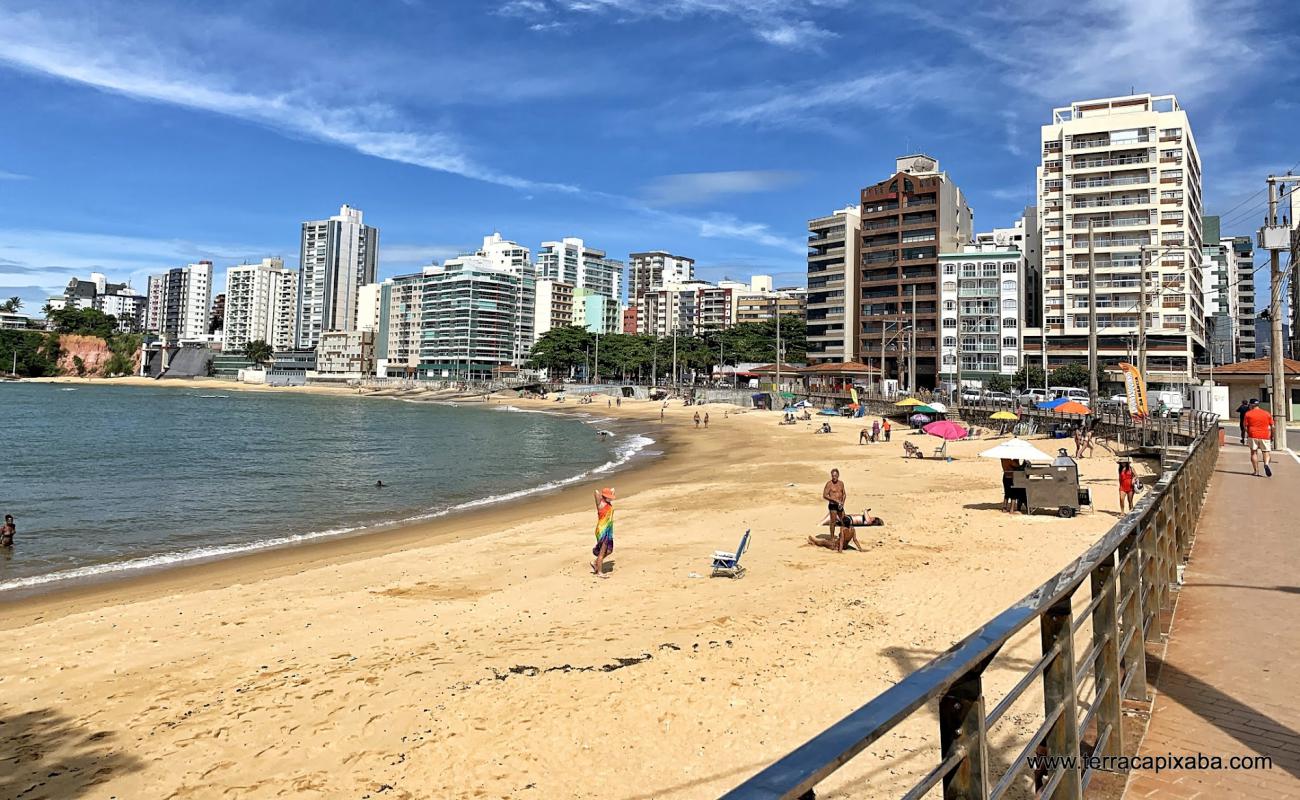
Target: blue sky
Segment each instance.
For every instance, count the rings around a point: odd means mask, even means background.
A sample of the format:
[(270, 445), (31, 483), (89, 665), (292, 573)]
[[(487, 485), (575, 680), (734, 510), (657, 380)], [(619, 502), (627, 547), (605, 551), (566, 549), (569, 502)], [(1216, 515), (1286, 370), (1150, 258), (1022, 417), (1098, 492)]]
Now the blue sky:
[(0, 0), (0, 296), (20, 295), (34, 310), (70, 277), (96, 269), (143, 287), (146, 274), (206, 257), (221, 267), (275, 253), (296, 265), (299, 222), (327, 216), (347, 201), (381, 229), (381, 276), (404, 272), (468, 249), (493, 229), (535, 248), (540, 241), (574, 234), (620, 258), (637, 249), (666, 249), (694, 257), (705, 279), (772, 273), (782, 285), (803, 283), (805, 221), (854, 201), (860, 188), (886, 177), (895, 155), (920, 149), (936, 157), (967, 194), (980, 229), (1006, 225), (1032, 197), (1039, 131), (1056, 104), (1136, 90), (1177, 94), (1189, 113), (1203, 158), (1207, 212), (1232, 212), (1225, 232), (1244, 233), (1259, 224), (1263, 177), (1299, 161), (1300, 82), (1294, 69), (1300, 6), (1239, 0), (1021, 2), (900, 4), (834, 0), (408, 0), (188, 3)]

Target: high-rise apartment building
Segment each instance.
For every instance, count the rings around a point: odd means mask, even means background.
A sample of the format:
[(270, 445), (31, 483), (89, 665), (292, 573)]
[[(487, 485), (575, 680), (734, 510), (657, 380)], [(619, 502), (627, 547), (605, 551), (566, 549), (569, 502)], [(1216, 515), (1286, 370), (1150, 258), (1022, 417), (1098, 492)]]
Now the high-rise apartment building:
[(298, 349), (310, 349), (316, 346), (323, 331), (355, 331), (359, 288), (376, 280), (379, 229), (364, 224), (362, 211), (343, 204), (338, 214), (325, 220), (310, 221), (302, 223), (299, 277), (299, 298), (295, 342)]
[(209, 317), (212, 297), (213, 264), (205, 260), (183, 267), (171, 269), (160, 277), (159, 332), (164, 338), (173, 341), (208, 342)]
[(362, 286), (358, 291), (356, 330), (376, 332), (378, 330), (381, 313), (380, 307), (382, 291), (382, 284), (377, 282)]
[(650, 251), (630, 254), (628, 300), (631, 304), (652, 288), (668, 285), (686, 284), (694, 279), (694, 259), (671, 254), (665, 251)]
[(939, 306), (940, 284), (938, 255), (955, 252), (972, 241), (973, 214), (962, 192), (933, 158), (919, 153), (897, 158), (892, 176), (861, 191), (861, 255), (857, 297), (845, 299), (856, 303), (859, 316), (859, 356), (865, 363), (877, 365), (884, 350), (883, 378), (899, 377), (909, 387), (936, 387), (940, 378)]
[(584, 289), (617, 301), (621, 299), (624, 265), (622, 261), (608, 257), (604, 251), (588, 247), (581, 238), (566, 237), (559, 241), (542, 242), (534, 258), (537, 278), (567, 283), (577, 289)]
[(144, 330), (155, 334), (161, 331), (162, 317), (162, 307), (165, 282), (164, 276), (152, 275), (148, 277)]
[(298, 271), (284, 268), (282, 258), (263, 258), (260, 263), (236, 265), (228, 268), (226, 276), (226, 298), (223, 326), (224, 338), (223, 349), (227, 352), (240, 353), (250, 341), (265, 341), (275, 350), (292, 349), (294, 341), (298, 293)]
[[(861, 207), (854, 205), (808, 221), (807, 292), (807, 358), (810, 364), (860, 361), (860, 313), (862, 304), (858, 302), (858, 283), (861, 271)], [(753, 298), (743, 298), (744, 305), (757, 304)]]
[(1023, 244), (1023, 226), (977, 235), (977, 244), (965, 246), (961, 252), (939, 254), (942, 275), (940, 320), (942, 359), (942, 385), (983, 388), (994, 375), (1013, 375), (1021, 367), (1022, 337), (1022, 316), (1025, 303), (1025, 254), (1018, 249), (1016, 238)]
[(422, 304), (425, 278), (422, 272), (388, 278), (381, 284), (379, 304), (379, 323), (374, 345), (377, 374), (381, 377), (396, 377), (415, 378), (420, 361)]
[(553, 328), (575, 325), (574, 294), (575, 290), (573, 285), (569, 283), (540, 277), (535, 284), (534, 319), (534, 339), (539, 338)]
[(1223, 240), (1228, 244), (1233, 271), (1235, 275), (1238, 304), (1238, 339), (1235, 347), (1238, 360), (1249, 360), (1259, 357), (1261, 352), (1258, 346), (1256, 334), (1257, 305), (1255, 284), (1254, 239), (1248, 236), (1236, 236)]
[(93, 309), (114, 317), (116, 321), (116, 330), (123, 332), (146, 330), (148, 298), (131, 288), (129, 283), (110, 283), (103, 273), (91, 272), (88, 280), (72, 278), (61, 294), (48, 298), (47, 304), (51, 310), (76, 309)]
[(1207, 344), (1207, 360), (1216, 365), (1233, 363), (1238, 360), (1237, 345), (1240, 338), (1240, 302), (1235, 260), (1232, 256), (1232, 239), (1223, 239), (1220, 233), (1220, 218), (1216, 216), (1204, 216), (1202, 222), (1202, 303), (1204, 308)]
[(1147, 378), (1153, 383), (1188, 383), (1194, 378), (1194, 364), (1207, 345), (1201, 280), (1202, 236), (1201, 167), (1188, 116), (1173, 96), (1136, 95), (1080, 101), (1053, 110), (1052, 123), (1042, 126), (1042, 159), (1037, 171), (1038, 210), (1043, 247), (1044, 331), (1048, 369), (1068, 363), (1087, 364), (1089, 323), (1089, 221), (1092, 225), (1096, 283), (1099, 362), (1104, 369), (1140, 351), (1140, 319), (1146, 318)]

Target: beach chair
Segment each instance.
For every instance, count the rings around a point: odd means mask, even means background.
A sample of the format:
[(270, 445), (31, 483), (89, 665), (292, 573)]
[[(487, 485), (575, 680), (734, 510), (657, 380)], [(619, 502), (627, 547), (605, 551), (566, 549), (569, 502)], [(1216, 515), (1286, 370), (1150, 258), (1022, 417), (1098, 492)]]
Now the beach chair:
[(712, 557), (712, 577), (723, 575), (734, 578), (743, 576), (744, 568), (740, 563), (742, 557), (748, 546), (750, 535), (750, 530), (746, 530), (740, 541), (737, 549), (734, 553), (719, 551), (715, 551)]

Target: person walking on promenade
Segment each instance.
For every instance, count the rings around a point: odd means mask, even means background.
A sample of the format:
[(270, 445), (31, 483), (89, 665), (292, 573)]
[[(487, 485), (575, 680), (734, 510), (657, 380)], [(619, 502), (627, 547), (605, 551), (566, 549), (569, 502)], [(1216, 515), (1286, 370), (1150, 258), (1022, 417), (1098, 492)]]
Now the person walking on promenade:
[(1243, 399), (1240, 405), (1236, 408), (1235, 412), (1238, 417), (1239, 423), (1240, 445), (1246, 445), (1245, 415), (1251, 408), (1250, 401)]
[(1127, 511), (1131, 512), (1134, 507), (1136, 476), (1130, 460), (1121, 458), (1118, 468), (1118, 478), (1121, 515), (1125, 513), (1127, 504)]
[(16, 533), (16, 526), (14, 521), (14, 517), (10, 514), (4, 515), (4, 522), (0, 529), (0, 547), (12, 547)]
[(883, 418), (881, 424), (885, 443), (890, 442), (891, 422), (886, 418)]
[(1251, 399), (1250, 408), (1242, 417), (1243, 428), (1250, 443), (1250, 453), (1253, 475), (1259, 476), (1260, 455), (1262, 451), (1263, 468), (1266, 476), (1272, 477), (1271, 460), (1272, 439), (1275, 425), (1273, 415), (1258, 405), (1258, 399)]
[(597, 520), (595, 529), (596, 543), (592, 551), (595, 560), (591, 565), (593, 574), (604, 578), (603, 567), (604, 559), (614, 551), (614, 505), (615, 493), (613, 488), (607, 487), (595, 492), (595, 501)]

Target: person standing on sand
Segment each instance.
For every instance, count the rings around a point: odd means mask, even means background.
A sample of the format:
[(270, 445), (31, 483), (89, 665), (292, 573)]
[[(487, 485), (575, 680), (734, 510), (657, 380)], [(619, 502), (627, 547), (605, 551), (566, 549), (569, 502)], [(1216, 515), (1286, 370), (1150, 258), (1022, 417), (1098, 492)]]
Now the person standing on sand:
[(846, 486), (840, 479), (839, 469), (832, 469), (830, 473), (830, 480), (825, 484), (823, 492), (823, 499), (827, 501), (830, 520), (830, 531), (833, 537), (837, 539), (842, 531), (842, 518), (847, 497)]
[(16, 533), (16, 527), (13, 515), (7, 514), (4, 517), (4, 523), (0, 528), (0, 547), (12, 547)]
[(694, 418), (694, 424), (697, 429), (700, 427), (701, 419), (699, 412), (697, 411), (694, 415), (693, 420)]
[(706, 430), (709, 424), (709, 415), (706, 411), (703, 418), (703, 425)]
[(870, 440), (872, 443), (876, 443), (880, 441), (880, 422), (877, 420), (872, 423), (871, 437)]
[(614, 549), (614, 511), (613, 502), (615, 498), (614, 488), (607, 487), (595, 492), (595, 501), (597, 520), (595, 529), (596, 543), (592, 551), (595, 560), (591, 565), (593, 574), (604, 578), (603, 565), (605, 557), (612, 553)]
[(660, 415), (660, 421), (663, 422), (664, 420), (664, 415), (665, 413), (663, 408), (661, 406)]
[(891, 425), (888, 419), (885, 417), (882, 421), (882, 429), (885, 443), (890, 442), (890, 437)]
[(1125, 513), (1126, 505), (1128, 511), (1132, 511), (1134, 506), (1136, 476), (1129, 459), (1124, 459), (1119, 462), (1118, 475), (1120, 502), (1120, 510), (1121, 514)]

